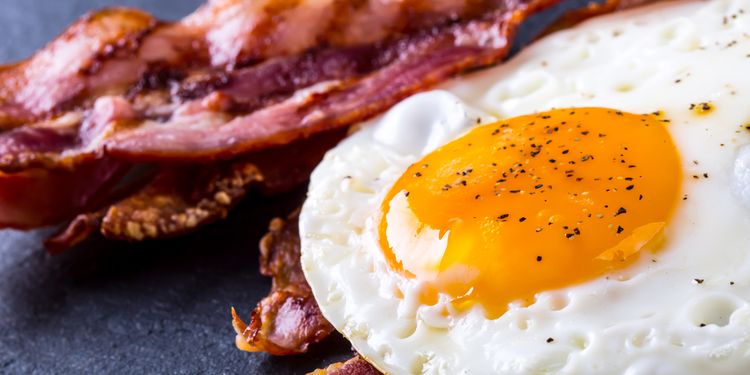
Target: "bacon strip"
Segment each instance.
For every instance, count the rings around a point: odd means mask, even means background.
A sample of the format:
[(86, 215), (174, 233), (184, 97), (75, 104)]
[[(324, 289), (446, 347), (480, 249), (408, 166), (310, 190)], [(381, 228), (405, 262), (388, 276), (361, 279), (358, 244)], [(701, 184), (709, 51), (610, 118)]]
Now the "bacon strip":
[(322, 315), (306, 281), (300, 263), (300, 247), (297, 220), (298, 213), (293, 213), (287, 220), (275, 219), (270, 224), (269, 232), (261, 241), (261, 273), (274, 279), (270, 294), (258, 304), (252, 313), (249, 324), (245, 323), (232, 308), (233, 326), (237, 333), (236, 344), (239, 349), (252, 352), (262, 351), (276, 355), (298, 354), (306, 352), (309, 345), (319, 342), (332, 332), (333, 328)]
[(174, 237), (191, 231), (225, 217), (229, 212), (252, 188), (257, 188), (262, 194), (271, 195), (290, 191), (306, 181), (314, 167), (319, 163), (325, 153), (343, 138), (345, 132), (338, 131), (319, 134), (312, 138), (287, 146), (261, 151), (233, 161), (201, 165), (163, 166), (160, 171), (151, 181), (131, 195), (96, 212), (81, 214), (59, 233), (47, 240), (46, 247), (53, 254), (76, 246), (97, 233), (111, 239), (130, 241)]
[[(526, 16), (558, 0), (395, 1), (366, 1), (353, 4), (331, 0), (299, 2), (215, 0), (178, 24), (161, 24), (141, 12), (118, 9), (93, 14), (83, 19), (30, 60), (4, 70), (5, 81), (0, 81), (0, 103), (6, 128), (23, 127), (0, 134), (0, 170), (13, 171), (41, 165), (50, 168), (94, 158), (105, 152), (122, 159), (141, 161), (205, 160), (230, 157), (271, 146), (285, 144), (321, 131), (347, 125), (382, 112), (399, 99), (464, 70), (495, 63), (505, 56), (515, 28)], [(114, 100), (130, 114), (125, 118), (100, 119), (98, 108), (101, 100)], [(46, 68), (51, 72), (36, 78), (33, 74)], [(69, 121), (60, 125), (60, 110)], [(317, 85), (305, 95), (299, 91)]]
[(57, 223), (69, 219), (79, 213), (99, 206), (108, 198), (113, 186), (131, 167), (127, 164), (112, 160), (96, 160), (80, 166), (73, 171), (33, 169), (22, 173), (10, 174), (0, 173), (0, 227), (11, 227), (19, 229), (28, 229)]
[[(373, 46), (373, 50), (364, 47), (362, 52), (372, 56), (368, 61), (387, 61), (383, 66), (363, 67), (373, 71), (361, 77), (351, 76), (343, 69), (326, 78), (339, 78), (336, 83), (321, 87), (313, 94), (301, 98), (296, 96), (246, 115), (236, 117), (226, 122), (203, 118), (187, 127), (179, 123), (152, 123), (118, 133), (104, 144), (108, 152), (118, 157), (137, 160), (164, 159), (199, 159), (231, 156), (271, 146), (289, 143), (306, 135), (360, 121), (379, 113), (409, 95), (464, 70), (497, 62), (506, 54), (513, 31), (522, 17), (513, 11), (504, 7), (500, 10), (490, 12), (489, 20), (479, 20), (458, 24), (434, 33), (427, 33), (405, 38), (384, 46)], [(334, 58), (345, 58), (340, 51), (330, 54)], [(348, 58), (346, 65), (356, 65), (357, 61)]]
[(139, 241), (149, 238), (167, 238), (183, 234), (199, 226), (226, 217), (230, 209), (244, 197), (250, 184), (261, 180), (262, 176), (254, 164), (242, 160), (232, 163), (203, 166), (199, 165), (166, 169), (142, 190), (110, 207), (102, 219), (101, 230), (105, 237), (122, 240)]
[[(97, 86), (103, 84), (102, 80), (92, 80), (83, 72), (96, 68), (98, 59), (108, 54), (115, 55), (118, 51), (132, 47), (133, 42), (155, 26), (156, 21), (148, 14), (132, 9), (116, 8), (87, 15), (71, 26), (59, 37), (27, 61), (2, 68), (0, 72), (0, 128), (19, 126), (44, 116), (70, 102), (87, 90), (96, 91)], [(100, 76), (108, 78), (107, 86), (116, 86), (123, 83), (120, 78), (137, 73), (128, 71), (123, 75), (113, 72), (104, 72)]]

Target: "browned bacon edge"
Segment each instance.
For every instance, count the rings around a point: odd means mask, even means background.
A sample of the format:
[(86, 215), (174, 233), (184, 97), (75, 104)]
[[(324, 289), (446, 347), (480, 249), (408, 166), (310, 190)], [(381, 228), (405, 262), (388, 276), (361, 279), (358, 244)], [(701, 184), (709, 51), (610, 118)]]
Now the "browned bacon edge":
[(312, 170), (322, 158), (325, 152), (332, 147), (346, 134), (342, 130), (320, 134), (292, 145), (261, 151), (232, 161), (202, 164), (165, 167), (146, 185), (131, 195), (95, 212), (80, 215), (58, 234), (47, 240), (46, 245), (50, 252), (57, 253), (77, 245), (98, 233), (109, 239), (136, 241), (147, 239), (166, 238), (178, 236), (225, 217), (234, 206), (245, 197), (249, 190), (256, 189), (267, 196), (292, 190), (307, 180)]
[[(233, 326), (236, 332), (236, 346), (242, 350), (252, 352), (262, 351), (275, 355), (299, 354), (306, 352), (309, 346), (323, 340), (333, 332), (333, 328), (323, 316), (305, 279), (300, 260), (300, 242), (298, 226), (298, 210), (290, 214), (286, 220), (277, 218), (270, 223), (269, 232), (260, 242), (260, 263), (261, 273), (272, 278), (273, 282), (270, 294), (257, 305), (251, 314), (250, 323), (246, 324), (239, 316), (234, 308), (231, 309)], [(381, 373), (358, 355), (346, 362), (333, 364), (324, 369), (313, 371), (311, 375), (375, 375)]]
[(318, 369), (308, 374), (311, 375), (379, 375), (382, 373), (363, 358), (358, 355), (344, 362), (332, 364), (324, 369)]
[(299, 212), (295, 212), (286, 219), (275, 219), (271, 222), (268, 234), (261, 240), (260, 247), (261, 251), (260, 262), (262, 274), (271, 277), (273, 281), (270, 294), (259, 303), (252, 313), (247, 325), (232, 308), (233, 326), (237, 334), (235, 343), (239, 349), (252, 352), (262, 351), (276, 355), (283, 355), (303, 353), (307, 351), (308, 346), (325, 339), (334, 329), (322, 315), (303, 274), (300, 262), (300, 246), (297, 221)]

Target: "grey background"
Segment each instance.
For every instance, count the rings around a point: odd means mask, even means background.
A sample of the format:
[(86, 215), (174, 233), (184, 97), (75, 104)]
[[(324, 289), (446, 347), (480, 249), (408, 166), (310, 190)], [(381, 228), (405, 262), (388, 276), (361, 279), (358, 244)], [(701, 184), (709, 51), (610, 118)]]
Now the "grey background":
[[(341, 337), (336, 335), (304, 356), (281, 358), (241, 352), (234, 348), (228, 308), (235, 306), (244, 316), (267, 292), (271, 282), (258, 274), (257, 244), (271, 217), (286, 214), (298, 204), (305, 192), (301, 191), (272, 199), (252, 195), (226, 220), (183, 238), (135, 245), (98, 240), (58, 256), (48, 256), (40, 243), (49, 230), (30, 232), (0, 231), (0, 374), (102, 374), (121, 373), (196, 374), (201, 373), (300, 374), (350, 356), (350, 347)], [(196, 8), (202, 1), (195, 0), (0, 0), (0, 63), (7, 63), (27, 57), (50, 40), (78, 17), (90, 9), (116, 4), (144, 8), (163, 19), (178, 19)], [(552, 15), (561, 13), (561, 8), (537, 18), (521, 31), (519, 43), (527, 42)], [(583, 3), (587, 0), (568, 0), (565, 9)]]

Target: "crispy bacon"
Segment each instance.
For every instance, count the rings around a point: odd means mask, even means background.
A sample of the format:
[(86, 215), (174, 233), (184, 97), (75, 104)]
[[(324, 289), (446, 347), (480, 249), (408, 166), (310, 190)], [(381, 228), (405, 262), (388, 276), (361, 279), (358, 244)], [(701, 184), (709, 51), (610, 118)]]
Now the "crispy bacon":
[[(159, 23), (144, 13), (119, 8), (88, 15), (31, 59), (4, 70), (0, 88), (0, 100), (6, 132), (0, 134), (1, 170), (12, 171), (42, 165), (48, 168), (94, 158), (104, 151), (119, 158), (141, 161), (202, 160), (231, 157), (254, 150), (287, 143), (317, 132), (345, 125), (377, 114), (403, 97), (461, 71), (496, 62), (505, 56), (516, 26), (529, 14), (557, 0), (519, 0), (369, 1), (350, 3), (330, 0), (301, 2), (223, 0), (210, 2), (194, 14), (175, 24)], [(113, 100), (127, 116), (107, 117), (99, 114)]]
[(306, 181), (312, 170), (321, 160), (325, 152), (343, 138), (346, 132), (336, 131), (320, 134), (292, 145), (261, 151), (236, 160), (202, 165), (162, 166), (160, 172), (144, 186), (127, 197), (95, 212), (81, 214), (59, 233), (47, 240), (46, 245), (50, 252), (57, 253), (75, 246), (97, 233), (111, 239), (131, 241), (178, 236), (225, 217), (231, 208), (239, 202), (252, 187), (264, 194), (271, 195), (290, 191)]
[[(451, 24), (387, 42), (333, 50), (327, 48), (302, 55), (314, 61), (311, 65), (321, 67), (334, 66), (330, 71), (315, 72), (319, 75), (304, 84), (320, 83), (311, 94), (292, 96), (259, 110), (236, 116), (228, 120), (224, 116), (226, 111), (216, 112), (192, 122), (192, 126), (186, 127), (181, 122), (150, 123), (120, 132), (107, 140), (105, 146), (109, 153), (118, 157), (136, 160), (165, 159), (198, 159), (233, 156), (237, 154), (275, 145), (288, 143), (309, 134), (359, 121), (381, 112), (406, 96), (464, 70), (493, 63), (505, 56), (515, 27), (522, 18), (520, 9), (525, 11), (533, 2), (512, 4), (517, 8), (508, 8), (506, 3), (487, 8), (487, 13), (480, 18)], [(230, 107), (237, 102), (230, 88), (223, 98)], [(239, 72), (249, 75), (253, 70), (265, 68), (263, 63)], [(206, 115), (205, 111), (199, 110), (200, 115)]]
[(271, 294), (260, 302), (252, 313), (249, 324), (245, 323), (232, 308), (233, 325), (237, 333), (236, 344), (239, 349), (252, 352), (262, 351), (276, 355), (283, 355), (303, 353), (307, 351), (308, 346), (325, 339), (334, 329), (322, 315), (303, 274), (300, 262), (300, 246), (296, 211), (287, 220), (275, 219), (270, 224), (269, 232), (261, 241), (261, 273), (273, 279)]
[(382, 373), (360, 356), (356, 356), (344, 362), (332, 364), (324, 369), (318, 369), (308, 374), (310, 375), (379, 375)]
[(262, 176), (255, 165), (249, 162), (241, 160), (231, 163), (168, 168), (161, 173), (148, 185), (138, 192), (109, 207), (101, 222), (101, 232), (108, 238), (133, 241), (139, 241), (149, 238), (162, 238), (173, 237), (192, 230), (200, 225), (226, 217), (230, 209), (244, 197), (250, 184), (261, 180)]

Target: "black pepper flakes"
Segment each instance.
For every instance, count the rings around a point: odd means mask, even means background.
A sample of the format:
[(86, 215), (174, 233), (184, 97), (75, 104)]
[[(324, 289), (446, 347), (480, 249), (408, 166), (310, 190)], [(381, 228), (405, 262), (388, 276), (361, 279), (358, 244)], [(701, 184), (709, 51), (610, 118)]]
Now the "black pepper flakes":
[(620, 207), (614, 215), (615, 216), (619, 216), (619, 215), (627, 213), (627, 211), (624, 207)]
[(551, 343), (555, 340), (554, 339), (550, 337), (549, 338), (548, 337), (546, 341), (547, 343)]
[(624, 228), (623, 227), (618, 225), (617, 230), (616, 229), (617, 234), (619, 234), (623, 232), (624, 230)]
[(541, 262), (543, 258), (541, 257), (543, 256), (537, 256), (536, 259), (537, 262)]
[(695, 281), (694, 282), (697, 284), (701, 284), (706, 280), (697, 278), (693, 280)]

